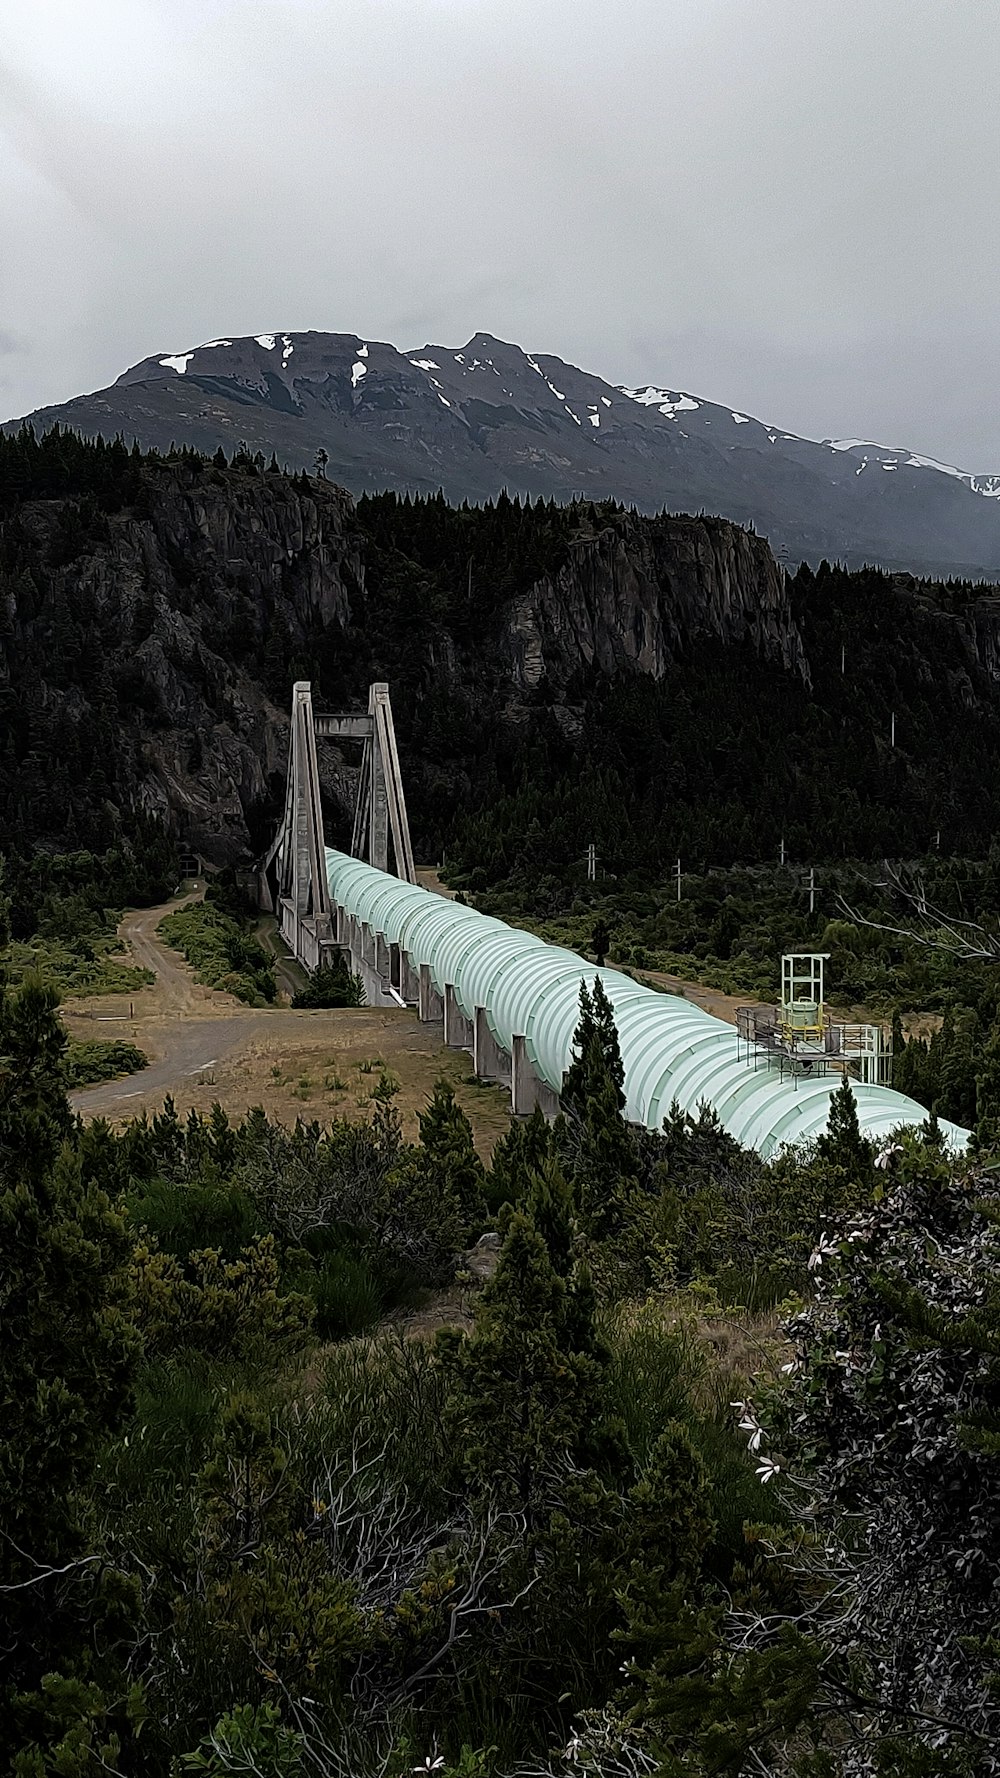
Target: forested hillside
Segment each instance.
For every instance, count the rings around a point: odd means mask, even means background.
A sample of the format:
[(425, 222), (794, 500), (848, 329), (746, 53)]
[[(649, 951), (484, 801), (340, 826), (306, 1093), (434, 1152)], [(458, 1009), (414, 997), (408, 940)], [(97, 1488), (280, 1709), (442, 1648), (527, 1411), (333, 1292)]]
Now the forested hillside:
[[(1000, 607), (989, 589), (817, 566), (786, 583), (762, 541), (722, 520), (642, 517), (610, 504), (460, 507), (381, 494), (355, 503), (322, 478), (286, 475), (248, 455), (208, 462), (187, 451), (165, 460), (53, 433), (40, 443), (23, 434), (0, 443), (0, 849), (106, 847), (140, 810), (219, 863), (250, 858), (268, 837), (280, 803), (290, 682), (311, 677), (321, 706), (361, 706), (372, 677), (390, 681), (418, 855), (447, 855), (488, 882), (569, 868), (592, 839), (608, 872), (659, 872), (678, 855), (704, 865), (774, 858), (784, 835), (788, 855), (813, 860), (925, 852), (939, 833), (942, 851), (984, 854), (998, 818)], [(345, 837), (354, 763), (323, 748), (331, 839)]]

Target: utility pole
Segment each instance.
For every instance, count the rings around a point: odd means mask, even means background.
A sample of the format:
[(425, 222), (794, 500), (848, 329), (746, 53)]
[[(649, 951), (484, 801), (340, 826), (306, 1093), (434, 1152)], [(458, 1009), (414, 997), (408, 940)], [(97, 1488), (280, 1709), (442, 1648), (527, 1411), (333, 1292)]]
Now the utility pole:
[(893, 710), (891, 717), (891, 747), (895, 749), (896, 717), (895, 713)]
[(676, 862), (676, 897), (678, 903), (681, 899), (681, 860), (679, 857)]
[(588, 845), (587, 854), (587, 880), (592, 882), (596, 880), (596, 845), (592, 842)]
[(782, 835), (780, 845), (780, 863), (783, 868), (785, 862), (785, 839), (783, 833)]
[(815, 900), (815, 869), (811, 866), (809, 884), (810, 910), (810, 914), (814, 914)]
[(841, 669), (842, 677), (845, 673), (846, 663), (846, 644), (842, 642), (841, 657)]

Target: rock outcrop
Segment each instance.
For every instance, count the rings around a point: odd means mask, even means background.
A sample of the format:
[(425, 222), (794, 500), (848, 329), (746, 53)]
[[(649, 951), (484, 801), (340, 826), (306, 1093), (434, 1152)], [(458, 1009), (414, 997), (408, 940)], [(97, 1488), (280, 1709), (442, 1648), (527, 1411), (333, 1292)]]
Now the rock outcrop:
[[(34, 499), (0, 510), (0, 749), (9, 786), (5, 832), (57, 845), (102, 843), (131, 806), (162, 816), (181, 840), (218, 864), (250, 859), (268, 842), (283, 794), (290, 684), (306, 676), (333, 707), (362, 708), (371, 678), (392, 682), (418, 849), (435, 856), (458, 821), (520, 779), (525, 750), (555, 742), (564, 773), (579, 737), (590, 735), (609, 688), (632, 676), (671, 700), (686, 689), (686, 662), (707, 698), (715, 661), (738, 660), (747, 721), (764, 738), (757, 681), (790, 708), (825, 699), (836, 727), (844, 683), (838, 668), (854, 622), (865, 630), (862, 699), (878, 702), (891, 677), (903, 748), (966, 709), (991, 712), (1000, 678), (1000, 602), (973, 589), (935, 588), (909, 577), (878, 578), (863, 607), (831, 617), (807, 581), (793, 587), (761, 538), (723, 519), (640, 515), (584, 503), (566, 513), (508, 505), (491, 516), (399, 507), (380, 520), (332, 482), (182, 459), (131, 463), (122, 499)], [(682, 757), (658, 754), (649, 808), (657, 812), (679, 791), (714, 720), (708, 707)], [(349, 821), (357, 758), (324, 745), (320, 762), (333, 816)], [(730, 770), (709, 748), (698, 755), (699, 770)], [(916, 689), (911, 721), (901, 720), (908, 687)], [(85, 827), (76, 819), (81, 807), (104, 813)]]
[(599, 529), (574, 541), (566, 561), (555, 575), (543, 578), (512, 603), (507, 616), (507, 637), (512, 679), (519, 688), (534, 690), (546, 682), (555, 696), (581, 664), (606, 675), (634, 671), (660, 680), (694, 640), (709, 639), (722, 644), (749, 641), (762, 658), (778, 662), (807, 681), (808, 671), (801, 636), (792, 614), (784, 575), (764, 540), (726, 521), (688, 518), (636, 518), (629, 524)]

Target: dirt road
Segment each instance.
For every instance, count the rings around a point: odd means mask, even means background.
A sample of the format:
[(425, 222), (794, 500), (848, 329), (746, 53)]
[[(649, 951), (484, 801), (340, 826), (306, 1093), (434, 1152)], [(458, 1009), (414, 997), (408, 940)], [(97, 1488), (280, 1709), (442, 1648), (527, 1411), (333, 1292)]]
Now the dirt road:
[(439, 1078), (448, 1078), (471, 1119), (480, 1151), (487, 1155), (509, 1121), (509, 1093), (475, 1083), (469, 1054), (444, 1048), (436, 1029), (420, 1025), (413, 1010), (370, 1008), (325, 1010), (256, 1009), (197, 982), (189, 965), (157, 936), (157, 926), (165, 914), (199, 897), (197, 893), (165, 905), (126, 914), (118, 930), (129, 959), (155, 973), (155, 983), (136, 992), (67, 1002), (62, 1015), (71, 1035), (79, 1039), (118, 1038), (133, 1042), (150, 1057), (150, 1066), (141, 1073), (78, 1090), (70, 1101), (85, 1117), (103, 1116), (114, 1122), (160, 1108), (168, 1092), (181, 1112), (193, 1108), (206, 1113), (216, 1099), (235, 1117), (257, 1104), (279, 1120), (367, 1116), (370, 1093), (384, 1067), (401, 1085), (396, 1102), (408, 1137), (416, 1136), (418, 1117)]
[(168, 905), (127, 913), (118, 930), (129, 959), (156, 975), (156, 983), (130, 995), (111, 995), (92, 1000), (68, 1002), (64, 1010), (65, 1022), (75, 1038), (122, 1038), (136, 1043), (151, 1059), (151, 1066), (138, 1075), (85, 1088), (72, 1095), (73, 1106), (89, 1115), (129, 1114), (137, 1108), (131, 1101), (162, 1100), (164, 1095), (229, 1056), (234, 1049), (252, 1039), (265, 1015), (230, 996), (199, 985), (187, 963), (157, 936), (156, 928), (165, 914), (199, 898), (196, 893)]

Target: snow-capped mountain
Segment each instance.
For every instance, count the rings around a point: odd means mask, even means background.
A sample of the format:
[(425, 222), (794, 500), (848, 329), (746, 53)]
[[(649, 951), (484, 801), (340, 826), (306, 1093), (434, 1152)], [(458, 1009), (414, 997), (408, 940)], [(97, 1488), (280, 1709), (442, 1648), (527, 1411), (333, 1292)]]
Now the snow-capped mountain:
[(534, 354), (482, 332), (460, 348), (430, 344), (405, 350), (355, 334), (275, 331), (241, 338), (219, 338), (180, 352), (159, 352), (126, 371), (112, 387), (27, 416), (37, 430), (58, 422), (85, 432), (138, 438), (143, 447), (190, 443), (208, 452), (244, 444), (293, 467), (312, 467), (318, 450), (328, 453), (328, 475), (356, 493), (379, 488), (442, 491), (451, 499), (484, 500), (505, 489), (532, 497), (617, 499), (643, 510), (711, 511), (751, 524), (793, 559), (825, 557), (1000, 579), (1000, 477), (979, 476), (910, 452), (854, 439), (810, 441), (741, 412), (656, 383), (621, 388), (555, 357)]

